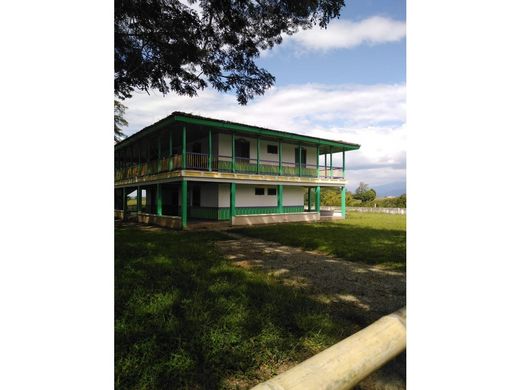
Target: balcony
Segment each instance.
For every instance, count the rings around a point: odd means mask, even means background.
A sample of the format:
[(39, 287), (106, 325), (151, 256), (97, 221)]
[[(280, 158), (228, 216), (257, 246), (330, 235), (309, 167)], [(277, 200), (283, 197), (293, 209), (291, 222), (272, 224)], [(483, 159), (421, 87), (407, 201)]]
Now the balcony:
[(190, 170), (213, 172), (240, 173), (244, 174), (282, 176), (331, 179), (344, 179), (344, 171), (343, 167), (335, 167), (328, 165), (318, 165), (316, 164), (287, 162), (275, 160), (267, 160), (235, 157), (223, 155), (213, 155), (210, 159), (208, 154), (194, 153), (186, 153), (184, 162), (181, 154), (175, 154), (169, 157), (142, 163), (128, 163), (122, 167), (116, 167), (115, 176), (116, 181), (124, 180), (172, 171), (179, 171), (183, 169)]

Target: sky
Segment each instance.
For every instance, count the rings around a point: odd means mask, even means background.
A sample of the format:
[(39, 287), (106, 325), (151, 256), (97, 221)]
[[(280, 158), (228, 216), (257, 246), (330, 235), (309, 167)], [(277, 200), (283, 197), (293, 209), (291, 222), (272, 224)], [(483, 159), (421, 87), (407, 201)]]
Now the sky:
[[(262, 96), (257, 97), (245, 106), (240, 106), (233, 94), (224, 94), (208, 88), (191, 98), (186, 96), (138, 93), (123, 102), (127, 107), (126, 118), (130, 124), (124, 133), (130, 135), (176, 111), (184, 111), (194, 114), (281, 130), (361, 144), (361, 149), (346, 154), (348, 189), (353, 192), (362, 181), (373, 187), (400, 188), (393, 195), (401, 195), (406, 179), (406, 0), (351, 0), (342, 8), (340, 19), (332, 20), (327, 29), (315, 28), (284, 37), (282, 44), (262, 53), (257, 63), (276, 77), (276, 84)], [(341, 166), (341, 157), (338, 153), (333, 162)]]

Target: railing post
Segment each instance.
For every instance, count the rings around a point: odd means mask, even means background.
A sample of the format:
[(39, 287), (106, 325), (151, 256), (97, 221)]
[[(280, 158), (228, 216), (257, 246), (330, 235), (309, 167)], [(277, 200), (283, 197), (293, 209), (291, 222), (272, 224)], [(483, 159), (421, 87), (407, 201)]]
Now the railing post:
[(256, 173), (259, 174), (259, 149), (260, 151), (259, 144), (259, 138), (257, 135), (256, 142)]
[(183, 126), (182, 131), (182, 150), (181, 165), (181, 169), (184, 170), (186, 169), (186, 126)]
[(330, 178), (333, 178), (333, 169), (332, 152), (332, 147), (329, 148), (330, 158)]
[(278, 174), (281, 175), (282, 175), (282, 144), (280, 139), (278, 143), (279, 161), (279, 170)]
[(187, 181), (183, 179), (181, 182), (181, 228), (184, 229), (187, 227), (187, 216), (188, 198), (187, 200), (188, 194), (188, 185)]
[(343, 150), (342, 155), (342, 176), (344, 180), (346, 176), (346, 172), (345, 157), (345, 150)]
[(320, 186), (316, 186), (315, 195), (315, 206), (316, 212), (320, 212)]
[(277, 204), (278, 212), (279, 214), (283, 213), (283, 184), (282, 186), (281, 184), (277, 186)]
[(341, 188), (341, 212), (342, 218), (345, 218), (346, 216), (346, 188), (347, 187), (343, 186)]
[(316, 177), (318, 177), (319, 179), (320, 173), (319, 161), (320, 151), (320, 147), (318, 143), (316, 150), (316, 166), (317, 164), (316, 171)]
[(232, 132), (232, 171), (234, 174), (235, 170), (235, 132)]
[(212, 131), (210, 127), (208, 134), (208, 171), (211, 172), (212, 170)]
[(169, 164), (168, 169), (171, 171), (173, 168), (173, 132), (170, 128), (169, 133)]

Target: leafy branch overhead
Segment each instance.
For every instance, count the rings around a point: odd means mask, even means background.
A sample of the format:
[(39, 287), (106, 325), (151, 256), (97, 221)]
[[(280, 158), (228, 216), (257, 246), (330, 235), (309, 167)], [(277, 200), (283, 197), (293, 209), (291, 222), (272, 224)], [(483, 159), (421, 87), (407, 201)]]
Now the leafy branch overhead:
[(303, 0), (299, 1), (285, 0), (281, 1), (265, 0), (187, 0), (188, 6), (176, 0), (115, 0), (115, 96), (120, 99), (130, 98), (135, 91), (147, 91), (156, 89), (164, 94), (172, 92), (182, 95), (195, 96), (200, 89), (210, 86), (221, 92), (235, 92), (239, 104), (245, 104), (256, 95), (261, 95), (275, 83), (275, 77), (255, 64), (260, 52), (281, 43), (283, 34), (291, 35), (301, 29), (307, 29), (315, 25), (325, 28), (331, 19), (338, 17), (345, 0)]

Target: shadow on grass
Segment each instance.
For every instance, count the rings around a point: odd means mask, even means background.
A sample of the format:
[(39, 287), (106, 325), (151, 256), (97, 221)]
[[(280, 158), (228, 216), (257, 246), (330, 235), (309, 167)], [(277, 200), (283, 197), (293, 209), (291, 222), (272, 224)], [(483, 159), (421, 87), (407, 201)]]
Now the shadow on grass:
[(379, 265), (388, 270), (406, 271), (406, 230), (375, 228), (371, 227), (350, 225), (346, 223), (316, 223), (314, 224), (289, 224), (236, 229), (232, 230), (238, 233), (291, 246), (300, 247), (307, 250), (318, 250), (351, 261), (374, 265)]
[(224, 235), (214, 232), (184, 232), (146, 231), (130, 228), (120, 227), (116, 229), (115, 252), (115, 384), (117, 389), (160, 389), (164, 388), (189, 389), (247, 388), (274, 375), (278, 371), (305, 359), (359, 330), (361, 326), (345, 312), (343, 316), (334, 315), (330, 305), (320, 303), (307, 297), (302, 290), (285, 286), (264, 275), (231, 266), (214, 247), (214, 242), (228, 239)]

